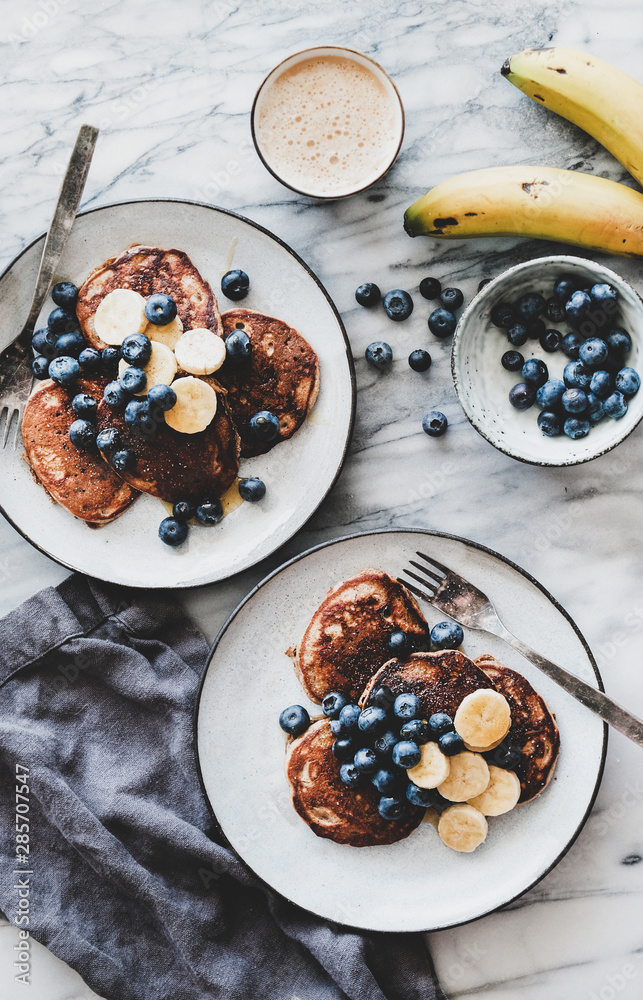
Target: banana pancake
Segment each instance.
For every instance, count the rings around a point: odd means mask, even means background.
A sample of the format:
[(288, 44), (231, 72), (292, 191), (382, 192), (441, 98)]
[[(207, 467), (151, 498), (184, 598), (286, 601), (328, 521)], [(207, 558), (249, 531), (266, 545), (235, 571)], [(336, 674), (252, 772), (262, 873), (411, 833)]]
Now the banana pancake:
[[(330, 590), (313, 616), (297, 648), (288, 650), (299, 678), (309, 697), (318, 704), (328, 692), (339, 691), (353, 701), (358, 697), (371, 677), (391, 656), (387, 643), (392, 632), (399, 629), (410, 635), (419, 644), (428, 642), (428, 628), (415, 599), (403, 585), (381, 570), (368, 567), (353, 578), (342, 582)], [(487, 683), (483, 673), (481, 686)]]
[[(22, 424), (22, 435), (27, 458), (36, 478), (53, 499), (75, 516), (96, 527), (109, 523), (125, 511), (138, 497), (138, 492), (120, 478), (103, 460), (98, 452), (93, 453), (77, 449), (69, 439), (69, 428), (76, 417), (71, 405), (72, 393), (48, 380), (43, 382), (27, 402)], [(100, 400), (106, 380), (79, 379), (78, 391), (86, 392)]]
[[(276, 444), (291, 437), (302, 424), (317, 398), (320, 378), (318, 357), (312, 347), (297, 331), (281, 320), (251, 310), (239, 308), (222, 313), (222, 318), (225, 338), (236, 329), (243, 329), (252, 343), (251, 357), (247, 362), (234, 366), (227, 363), (216, 373), (216, 377), (228, 390), (230, 407), (241, 438), (241, 456), (251, 457), (266, 453)], [(279, 418), (280, 430), (276, 439), (270, 442), (257, 441), (251, 433), (250, 418), (261, 410), (268, 410)]]
[(333, 840), (337, 843), (357, 847), (380, 846), (392, 844), (407, 837), (421, 822), (425, 810), (411, 806), (404, 818), (394, 821), (384, 820), (378, 813), (379, 794), (370, 782), (356, 789), (350, 788), (340, 780), (340, 763), (332, 752), (332, 744), (335, 738), (330, 730), (330, 720), (324, 719), (312, 723), (303, 735), (291, 741), (286, 755), (286, 774), (290, 784), (294, 809), (317, 836)]
[(560, 738), (557, 725), (544, 700), (521, 674), (498, 663), (492, 655), (486, 654), (475, 659), (476, 665), (483, 671), (496, 688), (507, 700), (511, 708), (512, 724), (507, 738), (522, 749), (524, 758), (516, 770), (521, 786), (520, 804), (530, 801), (542, 792), (552, 777), (560, 747)]
[[(172, 297), (185, 330), (207, 328), (221, 335), (223, 328), (217, 302), (210, 287), (186, 254), (182, 250), (133, 245), (120, 254), (109, 259), (91, 272), (79, 290), (76, 312), (83, 334), (90, 345), (102, 350), (106, 345), (95, 332), (94, 316), (100, 303), (109, 293), (118, 288), (130, 288), (146, 298), (155, 293), (164, 293)], [(154, 339), (154, 324), (148, 324), (145, 334)]]

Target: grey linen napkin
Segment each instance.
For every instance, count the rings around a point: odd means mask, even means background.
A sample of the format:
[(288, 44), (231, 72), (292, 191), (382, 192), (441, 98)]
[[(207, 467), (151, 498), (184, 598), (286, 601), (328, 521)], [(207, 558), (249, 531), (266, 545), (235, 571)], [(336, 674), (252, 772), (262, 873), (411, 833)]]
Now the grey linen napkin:
[[(442, 1000), (422, 935), (360, 934), (320, 920), (271, 892), (221, 843), (203, 797), (196, 772), (192, 732), (193, 704), (209, 650), (203, 637), (181, 611), (160, 594), (126, 591), (75, 575), (56, 588), (40, 592), (0, 621), (0, 905), (11, 922), (26, 912), (31, 935), (72, 966), (97, 993), (108, 1000), (194, 1000), (218, 998), (260, 1000)], [(29, 857), (17, 863), (15, 791), (17, 767), (28, 811)], [(28, 883), (29, 893), (19, 893), (16, 883)]]

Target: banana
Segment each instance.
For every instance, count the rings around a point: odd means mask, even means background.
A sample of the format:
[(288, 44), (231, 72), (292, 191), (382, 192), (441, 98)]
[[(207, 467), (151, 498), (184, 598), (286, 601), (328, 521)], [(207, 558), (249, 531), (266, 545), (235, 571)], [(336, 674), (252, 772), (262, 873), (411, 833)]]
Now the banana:
[(551, 167), (533, 166), (495, 167), (463, 173), (439, 184), (408, 208), (404, 217), (404, 228), (410, 236), (426, 235), (442, 238), (467, 238), (479, 236), (520, 236), (545, 239), (625, 256), (643, 255), (643, 195), (619, 183), (596, 176)]
[(497, 816), (512, 810), (518, 802), (521, 792), (521, 787), (519, 779), (514, 771), (506, 770), (489, 765), (490, 781), (486, 790), (479, 795), (468, 800), (469, 804), (474, 806), (486, 816)]
[(226, 356), (226, 349), (224, 340), (210, 330), (203, 328), (196, 328), (184, 333), (177, 342), (174, 349), (177, 361), (180, 368), (193, 375), (206, 375), (215, 372), (222, 366)]
[(418, 764), (407, 770), (407, 775), (412, 782), (422, 788), (429, 789), (436, 788), (448, 779), (450, 771), (450, 759), (443, 754), (436, 742), (428, 742), (420, 747), (421, 753), (421, 758)]
[(130, 334), (143, 332), (147, 326), (147, 319), (145, 315), (145, 299), (138, 293), (128, 288), (117, 288), (108, 293), (100, 302), (94, 315), (94, 328), (97, 336), (106, 344), (115, 346), (120, 345), (125, 337)]
[(475, 807), (467, 803), (451, 806), (442, 813), (438, 825), (438, 833), (445, 845), (457, 851), (470, 853), (486, 840), (488, 829), (486, 817)]
[(511, 711), (506, 698), (499, 692), (493, 689), (479, 689), (466, 696), (458, 707), (453, 720), (455, 729), (465, 742), (481, 751), (491, 749), (507, 735), (511, 725)]
[(470, 799), (483, 793), (489, 785), (490, 777), (489, 768), (486, 761), (481, 755), (464, 751), (450, 758), (450, 770), (448, 778), (438, 786), (438, 792), (447, 800), (457, 802), (466, 802)]
[(428, 808), (425, 812), (424, 816), (422, 821), (427, 823), (434, 827), (435, 830), (437, 831), (439, 823), (440, 814), (433, 808)]
[(150, 340), (159, 342), (173, 350), (183, 331), (183, 324), (178, 314), (170, 323), (160, 326), (149, 323), (143, 332)]
[(501, 73), (521, 91), (539, 103), (582, 128), (610, 151), (639, 182), (643, 184), (643, 85), (613, 65), (586, 53), (570, 48), (554, 47), (542, 49), (528, 49), (510, 57), (502, 67)]
[(470, 744), (465, 741), (465, 746), (467, 750), (478, 753), (485, 753), (498, 747), (503, 741), (504, 737), (503, 737), (493, 742), (488, 746), (481, 747)]
[(200, 432), (206, 429), (215, 415), (217, 407), (217, 395), (210, 385), (201, 379), (191, 376), (187, 376), (175, 380), (172, 385), (177, 397), (176, 405), (166, 412), (165, 417), (166, 423), (175, 430), (181, 433), (191, 434)]
[[(146, 387), (136, 396), (145, 396), (148, 389), (155, 385), (163, 384), (168, 385), (172, 384), (177, 368), (177, 362), (173, 352), (165, 345), (152, 341), (152, 351), (150, 359), (143, 368), (147, 376)], [(119, 363), (119, 376), (123, 374), (124, 370), (131, 365), (122, 359)]]

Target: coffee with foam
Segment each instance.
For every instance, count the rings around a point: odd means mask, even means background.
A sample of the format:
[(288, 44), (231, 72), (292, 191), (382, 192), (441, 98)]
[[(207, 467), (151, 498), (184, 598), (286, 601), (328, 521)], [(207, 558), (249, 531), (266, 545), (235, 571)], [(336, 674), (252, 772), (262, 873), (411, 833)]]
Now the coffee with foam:
[(255, 139), (261, 155), (268, 166), (284, 183), (301, 192), (320, 197), (340, 197), (368, 186), (380, 177), (390, 165), (398, 150), (403, 126), (400, 102), (390, 82), (388, 88), (376, 72), (351, 57), (320, 53), (285, 67), (282, 72), (268, 78), (259, 94), (254, 112)]

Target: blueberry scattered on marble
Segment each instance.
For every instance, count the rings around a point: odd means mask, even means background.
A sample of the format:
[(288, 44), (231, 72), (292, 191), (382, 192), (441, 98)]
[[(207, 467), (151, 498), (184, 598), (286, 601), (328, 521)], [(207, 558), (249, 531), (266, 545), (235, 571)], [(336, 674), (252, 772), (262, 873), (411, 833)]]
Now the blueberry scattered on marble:
[(464, 300), (463, 292), (458, 288), (450, 287), (449, 288), (443, 289), (439, 296), (442, 304), (445, 308), (452, 311), (461, 307)]
[(437, 278), (431, 277), (426, 277), (421, 280), (419, 287), (420, 294), (427, 300), (434, 300), (440, 297), (441, 289), (441, 283)]
[(365, 357), (368, 363), (379, 370), (386, 370), (391, 366), (393, 358), (393, 353), (389, 344), (382, 341), (376, 341), (367, 346), (365, 353)]
[(355, 292), (355, 298), (358, 304), (365, 307), (371, 307), (379, 303), (381, 296), (380, 288), (374, 283), (371, 282), (360, 285)]
[(429, 436), (437, 437), (443, 435), (446, 431), (448, 427), (448, 422), (447, 418), (441, 411), (433, 410), (428, 413), (423, 417), (422, 424), (423, 431)]
[(406, 320), (411, 314), (413, 310), (413, 301), (409, 293), (401, 289), (395, 289), (390, 291), (384, 296), (383, 303), (384, 309), (388, 317), (392, 320), (398, 322)]
[(430, 315), (428, 319), (428, 325), (431, 332), (437, 337), (441, 339), (451, 336), (455, 329), (457, 324), (456, 318), (453, 312), (442, 307), (437, 307)]
[(408, 358), (408, 362), (411, 369), (417, 372), (425, 372), (430, 368), (432, 361), (430, 353), (422, 349), (412, 351)]

